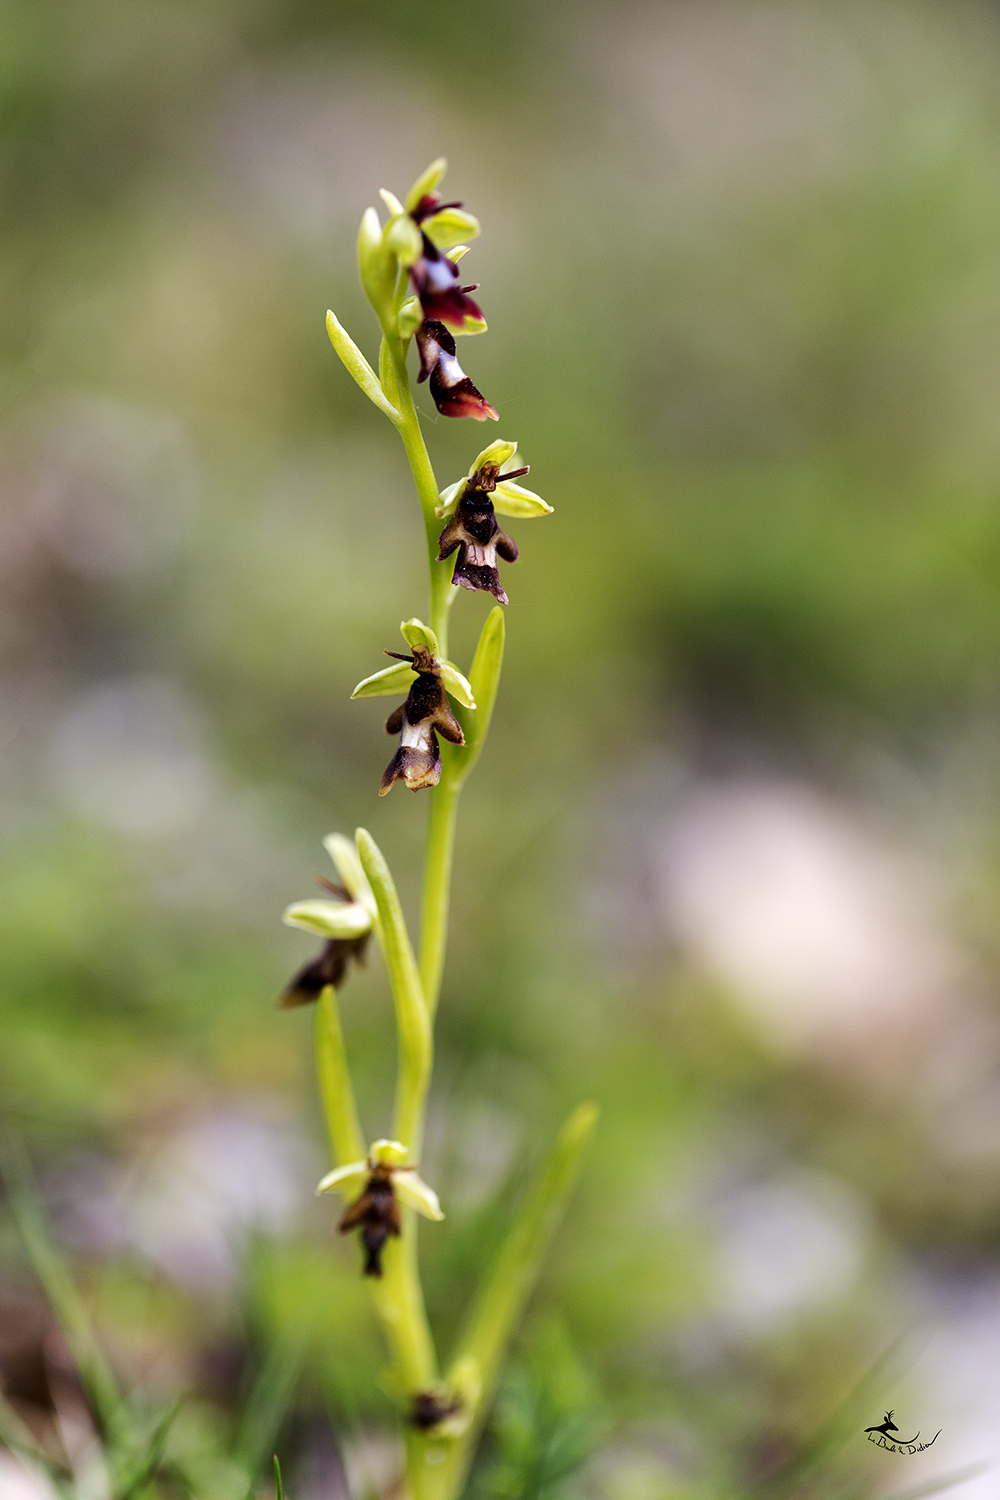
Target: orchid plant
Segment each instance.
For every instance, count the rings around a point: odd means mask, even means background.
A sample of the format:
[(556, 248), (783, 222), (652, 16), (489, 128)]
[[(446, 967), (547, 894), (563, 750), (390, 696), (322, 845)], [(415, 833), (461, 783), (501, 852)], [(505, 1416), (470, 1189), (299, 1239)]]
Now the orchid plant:
[[(566, 1121), (509, 1227), (446, 1364), (441, 1364), (426, 1314), (420, 1279), (415, 1215), (444, 1219), (438, 1197), (417, 1175), (433, 1056), (433, 1027), (446, 952), (454, 840), (460, 792), (481, 751), (497, 695), (504, 647), (506, 594), (497, 565), (514, 563), (519, 550), (495, 518), (529, 519), (551, 514), (551, 506), (517, 482), (528, 473), (512, 441), (496, 440), (476, 457), (465, 477), (440, 489), (425, 445), (406, 361), (414, 340), (420, 357), (416, 384), (426, 383), (439, 413), (449, 418), (500, 419), (459, 363), (455, 336), (482, 334), (487, 322), (458, 268), (480, 224), (459, 202), (444, 202), (438, 189), (447, 165), (441, 158), (421, 174), (403, 201), (383, 190), (387, 220), (370, 207), (361, 220), (358, 247), (361, 281), (382, 332), (376, 371), (331, 311), (326, 322), (332, 345), (354, 381), (396, 428), (409, 461), (424, 523), (430, 580), (429, 625), (412, 618), (400, 626), (407, 652), (386, 651), (394, 663), (360, 681), (352, 696), (403, 696), (385, 726), (400, 741), (377, 790), (384, 796), (399, 782), (430, 795), (419, 947), (414, 949), (389, 867), (369, 833), (360, 828), (353, 841), (334, 833), (325, 840), (339, 879), (328, 884), (327, 898), (297, 902), (284, 912), (285, 922), (321, 937), (323, 948), (291, 980), (281, 1004), (317, 1003), (315, 1040), (320, 1089), (335, 1167), (320, 1182), (318, 1192), (338, 1192), (347, 1201), (339, 1231), (360, 1233), (366, 1276), (392, 1357), (384, 1385), (396, 1398), (405, 1436), (407, 1492), (415, 1500), (452, 1500), (463, 1488), (506, 1351), (565, 1203), (597, 1114), (593, 1105), (583, 1104)], [(373, 935), (381, 949), (393, 994), (398, 1040), (398, 1069), (392, 1137), (367, 1144), (358, 1115), (338, 1010), (338, 992)], [(459, 589), (490, 592), (498, 602), (487, 618), (467, 676), (448, 658), (449, 614)]]

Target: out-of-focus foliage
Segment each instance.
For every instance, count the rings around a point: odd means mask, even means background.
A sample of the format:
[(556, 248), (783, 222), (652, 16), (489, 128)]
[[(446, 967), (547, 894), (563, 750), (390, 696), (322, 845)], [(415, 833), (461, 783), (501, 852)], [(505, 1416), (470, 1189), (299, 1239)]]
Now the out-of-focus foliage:
[[(116, 1372), (156, 1404), (188, 1390), (178, 1431), (230, 1436), (267, 1353), (300, 1328), (306, 1341), (280, 1440), (290, 1497), (385, 1488), (395, 1464), (378, 1348), (354, 1258), (311, 1188), (327, 1166), (314, 1098), (307, 1015), (278, 1013), (273, 1000), (307, 950), (277, 919), (323, 864), (321, 835), (365, 822), (391, 861), (412, 919), (425, 804), (378, 796), (385, 706), (347, 698), (407, 617), (425, 612), (419, 515), (391, 434), (335, 361), (322, 322), (330, 305), (371, 359), (376, 344), (353, 268), (356, 224), (380, 185), (401, 191), (437, 153), (485, 230), (468, 258), (491, 328), (461, 353), (556, 514), (518, 533), (505, 668), (491, 739), (466, 791), (426, 1174), (449, 1217), (422, 1230), (434, 1318), (451, 1330), (534, 1159), (566, 1107), (592, 1093), (604, 1111), (592, 1161), (537, 1298), (562, 1317), (587, 1400), (560, 1406), (525, 1346), (476, 1485), (549, 1495), (583, 1415), (598, 1445), (567, 1484), (611, 1500), (737, 1493), (786, 1469), (902, 1328), (927, 1331), (920, 1367), (885, 1379), (862, 1427), (892, 1405), (943, 1438), (905, 1471), (912, 1484), (983, 1449), (992, 1430), (1000, 1321), (997, 735), (1000, 664), (1000, 141), (998, 17), (987, 4), (771, 0), (465, 6), (216, 0), (8, 0), (0, 9), (0, 395), (0, 1023), (3, 1120), (29, 1143), (46, 1203)], [(0, 1368), (7, 1396), (40, 1430), (51, 1418), (52, 1333), (15, 1234), (2, 1228)], [(342, 997), (366, 1129), (384, 1135), (392, 1086), (391, 1011), (376, 963)], [(483, 435), (423, 405), (441, 485), (465, 474)], [(843, 1495), (904, 1480), (857, 1432), (844, 1451)], [(457, 600), (453, 657), (466, 671), (487, 605)]]

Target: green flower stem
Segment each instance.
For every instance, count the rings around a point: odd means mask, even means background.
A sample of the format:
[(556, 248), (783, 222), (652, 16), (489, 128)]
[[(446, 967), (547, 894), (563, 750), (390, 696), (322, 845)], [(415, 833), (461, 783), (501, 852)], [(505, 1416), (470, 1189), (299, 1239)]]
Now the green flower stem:
[[(395, 1138), (408, 1147), (410, 1161), (418, 1162), (422, 1139), (425, 1103), (432, 1065), (432, 1036), (419, 976), (395, 885), (383, 855), (366, 829), (356, 831), (359, 858), (374, 895), (378, 912), (377, 934), (383, 950), (394, 1000), (399, 1044), (399, 1060), (394, 1127)], [(373, 1300), (395, 1357), (394, 1383), (403, 1394), (413, 1394), (435, 1382), (437, 1363), (426, 1314), (417, 1264), (417, 1233), (414, 1214), (408, 1208), (402, 1212), (402, 1237), (390, 1240), (383, 1251), (383, 1277), (371, 1282)]]
[(400, 434), (413, 476), (423, 513), (430, 574), (431, 606), (430, 624), (438, 639), (442, 657), (448, 657), (448, 628), (450, 608), (454, 593), (451, 583), (452, 566), (437, 563), (438, 539), (443, 525), (434, 513), (439, 501), (439, 489), (423, 437), (406, 367), (406, 350), (402, 341), (394, 332), (384, 330), (383, 344), (393, 379), (395, 403), (398, 415), (394, 422)]
[(401, 1237), (387, 1241), (382, 1254), (383, 1277), (370, 1280), (372, 1297), (395, 1358), (395, 1364), (391, 1374), (391, 1385), (404, 1397), (433, 1386), (437, 1378), (437, 1361), (426, 1315), (417, 1262), (418, 1237), (415, 1211), (404, 1207), (401, 1212)]
[(395, 885), (383, 855), (367, 830), (357, 829), (357, 844), (360, 860), (375, 897), (379, 916), (378, 935), (382, 946), (394, 999), (399, 1046), (399, 1061), (394, 1128), (394, 1137), (407, 1147), (411, 1161), (418, 1162), (422, 1138), (424, 1110), (432, 1063), (432, 1039), (427, 1011), (416, 963)]
[(365, 1139), (359, 1121), (344, 1045), (335, 988), (328, 985), (322, 992), (316, 1009), (315, 1032), (315, 1051), (321, 1094), (334, 1162), (339, 1166), (365, 1159), (366, 1153)]

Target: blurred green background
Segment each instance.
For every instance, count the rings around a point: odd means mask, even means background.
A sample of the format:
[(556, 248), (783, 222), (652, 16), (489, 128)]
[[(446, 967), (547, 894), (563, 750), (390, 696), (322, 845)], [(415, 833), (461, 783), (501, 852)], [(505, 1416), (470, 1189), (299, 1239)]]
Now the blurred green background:
[[(335, 1207), (310, 1195), (327, 1161), (314, 1097), (308, 1013), (278, 1013), (273, 998), (311, 949), (277, 919), (326, 866), (320, 837), (364, 823), (387, 852), (414, 920), (425, 801), (375, 793), (388, 754), (383, 705), (347, 700), (426, 599), (419, 517), (396, 438), (337, 363), (322, 326), (330, 305), (372, 358), (375, 328), (356, 281), (355, 227), (381, 185), (401, 193), (434, 155), (449, 156), (447, 185), (484, 223), (469, 260), (491, 331), (461, 345), (464, 367), (502, 415), (496, 430), (441, 419), (422, 397), (431, 454), (444, 485), (495, 435), (517, 439), (554, 517), (516, 531), (506, 671), (490, 743), (466, 795), (425, 1172), (450, 1216), (422, 1234), (432, 1308), (445, 1343), (525, 1175), (568, 1106), (592, 1095), (604, 1110), (597, 1142), (513, 1361), (477, 1491), (632, 1500), (766, 1493), (885, 1495), (1000, 1451), (1000, 512), (1000, 17), (993, 5), (749, 0), (468, 6), (303, 0), (6, 0), (0, 6), (0, 706), (0, 1089), (4, 1126), (27, 1141), (48, 1212), (123, 1379), (157, 1396), (187, 1390), (185, 1441), (209, 1455), (274, 1348), (298, 1350), (278, 1444), (294, 1500), (385, 1490), (393, 1466), (392, 1407), (376, 1386), (382, 1351)], [(44, 1426), (54, 1345), (16, 1234), (0, 1229), (0, 1372), (10, 1399)], [(393, 1075), (390, 1008), (377, 959), (342, 999), (366, 1129), (385, 1134)], [(893, 1406), (901, 1431), (945, 1429), (934, 1452), (900, 1461), (869, 1448), (861, 1431)], [(896, 1339), (847, 1421), (845, 1444), (800, 1472), (794, 1460)], [(466, 665), (488, 602), (464, 593), (454, 607), (455, 659)], [(996, 1496), (996, 1469), (960, 1492)]]

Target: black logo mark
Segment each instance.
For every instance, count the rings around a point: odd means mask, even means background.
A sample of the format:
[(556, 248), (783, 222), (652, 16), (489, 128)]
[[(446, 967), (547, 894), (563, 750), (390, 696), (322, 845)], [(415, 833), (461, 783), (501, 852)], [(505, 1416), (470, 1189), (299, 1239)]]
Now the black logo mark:
[(890, 1433), (897, 1434), (899, 1429), (892, 1419), (893, 1409), (886, 1413), (882, 1424), (865, 1429), (869, 1441), (889, 1451), (911, 1454), (923, 1451), (933, 1445), (940, 1433), (940, 1429), (930, 1441), (919, 1444), (920, 1431), (911, 1439), (888, 1438)]

